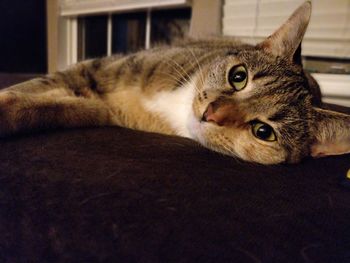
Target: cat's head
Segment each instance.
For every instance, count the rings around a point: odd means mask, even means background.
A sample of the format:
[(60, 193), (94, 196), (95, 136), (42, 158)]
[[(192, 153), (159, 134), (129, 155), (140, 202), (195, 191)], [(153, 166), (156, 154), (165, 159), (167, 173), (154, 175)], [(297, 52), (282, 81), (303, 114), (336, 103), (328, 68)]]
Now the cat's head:
[(311, 7), (310, 2), (306, 2), (298, 8), (286, 22), (274, 33), (261, 43), (255, 46), (232, 50), (226, 53), (224, 57), (218, 58), (209, 65), (203, 69), (197, 80), (198, 92), (195, 97), (193, 107), (195, 119), (191, 123), (192, 136), (208, 147), (223, 153), (238, 157), (244, 160), (266, 164), (271, 164), (283, 162), (297, 162), (307, 155), (320, 156), (350, 152), (350, 116), (318, 108), (314, 103), (317, 99), (309, 77), (304, 73), (301, 62), (300, 45), (310, 19)]

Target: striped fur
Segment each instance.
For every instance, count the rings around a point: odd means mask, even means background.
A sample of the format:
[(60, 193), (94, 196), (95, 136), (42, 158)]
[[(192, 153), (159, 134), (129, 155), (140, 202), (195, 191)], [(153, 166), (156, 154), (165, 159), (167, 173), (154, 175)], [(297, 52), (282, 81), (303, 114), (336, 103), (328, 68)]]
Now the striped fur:
[[(318, 85), (302, 68), (300, 56), (300, 43), (309, 19), (311, 5), (307, 2), (298, 9), (285, 24), (270, 37), (256, 46), (244, 44), (229, 38), (186, 41), (170, 47), (165, 46), (124, 56), (120, 55), (81, 62), (64, 71), (26, 82), (7, 88), (0, 93), (0, 135), (4, 137), (12, 134), (59, 127), (71, 127), (117, 125), (147, 131), (189, 137), (216, 151), (249, 161), (267, 164), (286, 162), (297, 162), (307, 155), (319, 156), (350, 152), (349, 116), (320, 109), (322, 104)], [(234, 90), (228, 81), (228, 71), (238, 65), (244, 65), (248, 73), (247, 86), (239, 92)], [(274, 130), (278, 140), (271, 142), (258, 139), (252, 135), (252, 123), (257, 120), (269, 124)], [(224, 124), (208, 121), (204, 117), (209, 104), (214, 114), (226, 116)]]

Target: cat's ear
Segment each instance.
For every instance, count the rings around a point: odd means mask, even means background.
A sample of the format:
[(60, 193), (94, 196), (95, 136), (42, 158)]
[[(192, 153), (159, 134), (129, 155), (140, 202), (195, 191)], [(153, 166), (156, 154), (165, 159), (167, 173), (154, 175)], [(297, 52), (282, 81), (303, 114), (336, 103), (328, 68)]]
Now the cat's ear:
[(315, 123), (312, 131), (314, 138), (314, 142), (311, 148), (311, 155), (314, 157), (320, 157), (330, 155), (337, 155), (346, 153), (350, 153), (350, 115), (345, 114), (323, 109), (318, 108), (314, 108), (315, 112)]
[(301, 42), (307, 28), (310, 19), (311, 13), (311, 2), (307, 1), (298, 8), (281, 27), (265, 40), (257, 45), (266, 51), (271, 53), (277, 56), (284, 57), (290, 59), (296, 63), (301, 64)]

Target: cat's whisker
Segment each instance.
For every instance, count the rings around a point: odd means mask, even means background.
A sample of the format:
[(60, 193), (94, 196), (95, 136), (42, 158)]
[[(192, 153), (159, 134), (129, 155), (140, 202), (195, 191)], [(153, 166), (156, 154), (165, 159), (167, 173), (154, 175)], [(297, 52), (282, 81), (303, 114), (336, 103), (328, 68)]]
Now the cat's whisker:
[(184, 75), (174, 66), (178, 66), (176, 64), (172, 64), (169, 62), (173, 62), (171, 60), (167, 60), (164, 62), (173, 69), (174, 69), (177, 74), (177, 76), (179, 79), (180, 80), (184, 78)]
[(180, 74), (181, 78), (183, 78), (186, 83), (187, 83), (191, 80), (190, 77), (180, 65), (174, 61), (169, 61), (174, 63), (173, 65), (177, 66), (188, 76), (183, 75), (178, 71), (176, 67), (173, 68)]
[[(236, 160), (236, 161), (241, 162), (241, 161), (237, 156), (233, 149), (229, 147), (223, 139), (224, 138), (218, 137), (218, 139), (220, 142), (220, 147), (219, 147), (216, 145), (212, 144), (208, 142), (207, 141), (204, 145), (209, 148), (213, 149), (218, 153), (224, 156), (228, 156), (228, 155)], [(208, 134), (208, 138), (209, 137), (212, 135)]]
[[(204, 85), (204, 81), (202, 73), (200, 70), (201, 70), (198, 60), (197, 60), (198, 70), (199, 80), (202, 88)], [(202, 89), (198, 87), (198, 85), (197, 81), (192, 81), (193, 84), (196, 91), (200, 94)], [(193, 68), (197, 68), (197, 66), (192, 63), (192, 61), (190, 61), (191, 65)], [(194, 55), (193, 52), (192, 55)], [(187, 46), (186, 48), (188, 49)], [(195, 58), (196, 60), (196, 57)]]
[[(191, 81), (191, 82), (195, 84), (195, 82), (191, 75), (189, 75), (183, 67), (174, 60), (170, 60), (168, 61), (174, 63), (175, 67), (176, 66), (183, 71), (183, 73), (187, 74), (185, 75), (183, 75), (179, 72), (182, 77), (185, 77), (186, 80), (186, 76), (188, 78), (187, 82)], [(196, 92), (201, 92), (197, 89), (199, 88), (195, 85), (194, 85), (196, 90), (198, 91)]]
[[(170, 58), (170, 54), (168, 57), (170, 59), (164, 61), (175, 70), (179, 76), (179, 78), (183, 79), (184, 77), (186, 83), (192, 82), (193, 84), (193, 86), (198, 93), (200, 93), (200, 90), (197, 85), (195, 80), (191, 77), (183, 67), (174, 60)], [(181, 69), (184, 74), (185, 72), (186, 76), (181, 73), (178, 69)], [(192, 62), (191, 61), (191, 66), (193, 66)], [(183, 56), (183, 54), (180, 55)]]
[(194, 58), (198, 66), (199, 71), (199, 75), (202, 87), (203, 85), (204, 87), (204, 77), (202, 67), (201, 67), (199, 62), (193, 51), (192, 49), (191, 51), (191, 49), (187, 47), (187, 49), (191, 54)]
[[(222, 144), (221, 142), (221, 147), (222, 145), (224, 149), (231, 155), (235, 154), (234, 153), (233, 149), (227, 145), (225, 141), (221, 140)], [(220, 137), (221, 139), (223, 138), (221, 137)]]
[[(192, 83), (195, 90), (199, 93), (200, 93), (200, 91), (196, 84), (195, 80), (191, 77), (188, 77), (191, 79), (186, 79), (175, 67), (174, 70), (180, 75), (179, 78), (175, 78), (175, 77), (168, 73), (164, 73), (163, 71), (163, 75), (165, 75), (172, 78), (175, 81), (179, 83), (184, 86), (190, 83)], [(169, 64), (170, 66), (172, 65), (170, 64)]]
[(242, 163), (242, 161), (241, 159), (237, 157), (237, 153), (235, 152), (233, 148), (232, 148), (227, 145), (233, 145), (233, 144), (230, 139), (225, 136), (219, 136), (219, 140), (221, 141), (221, 145), (219, 146), (221, 146), (229, 152), (230, 156), (234, 158), (237, 162)]
[(159, 72), (159, 74), (170, 78), (171, 80), (175, 81), (175, 82), (180, 84), (184, 86), (185, 85), (188, 83), (182, 80), (180, 79), (182, 78), (176, 78), (175, 76), (165, 72)]

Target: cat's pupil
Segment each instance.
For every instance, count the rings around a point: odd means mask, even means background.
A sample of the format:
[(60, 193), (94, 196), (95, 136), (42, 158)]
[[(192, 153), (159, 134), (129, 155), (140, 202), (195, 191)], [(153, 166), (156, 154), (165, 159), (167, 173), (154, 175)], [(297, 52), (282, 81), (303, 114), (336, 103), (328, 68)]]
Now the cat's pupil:
[(270, 137), (272, 132), (272, 128), (270, 126), (266, 125), (263, 125), (259, 127), (256, 132), (257, 137), (261, 138), (262, 139), (266, 139)]
[(231, 81), (236, 82), (241, 82), (245, 80), (246, 78), (246, 73), (242, 71), (238, 72), (236, 72), (233, 76), (233, 80)]

